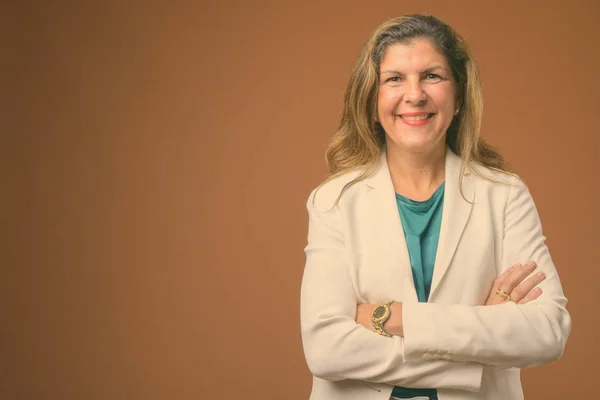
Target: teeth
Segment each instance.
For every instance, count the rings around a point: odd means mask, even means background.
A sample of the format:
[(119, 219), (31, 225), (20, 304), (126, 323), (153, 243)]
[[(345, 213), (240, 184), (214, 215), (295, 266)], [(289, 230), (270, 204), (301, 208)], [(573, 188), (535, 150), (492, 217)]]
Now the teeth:
[(411, 121), (415, 121), (424, 120), (428, 118), (429, 114), (425, 114), (427, 115), (415, 116), (401, 116), (402, 119)]

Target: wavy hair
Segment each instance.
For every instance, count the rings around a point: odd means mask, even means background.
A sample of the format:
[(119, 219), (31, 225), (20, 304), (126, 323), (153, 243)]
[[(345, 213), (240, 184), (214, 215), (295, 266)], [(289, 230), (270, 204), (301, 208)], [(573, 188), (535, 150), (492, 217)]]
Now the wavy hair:
[[(395, 44), (406, 44), (417, 38), (429, 39), (437, 50), (446, 58), (456, 84), (460, 103), (460, 110), (451, 123), (446, 133), (446, 143), (454, 153), (461, 157), (460, 190), (462, 195), (462, 178), (467, 167), (471, 162), (494, 170), (511, 173), (502, 156), (481, 138), (481, 128), (483, 108), (482, 89), (479, 71), (466, 42), (454, 29), (436, 17), (427, 15), (405, 15), (385, 22), (375, 29), (363, 47), (351, 74), (345, 93), (343, 111), (338, 131), (332, 136), (326, 151), (326, 161), (330, 175), (322, 184), (348, 172), (359, 169), (362, 173), (344, 186), (335, 203), (337, 205), (345, 189), (371, 175), (375, 170), (386, 140), (385, 132), (380, 123), (376, 121), (380, 65), (388, 47)], [(491, 180), (474, 167), (473, 172), (485, 179)]]

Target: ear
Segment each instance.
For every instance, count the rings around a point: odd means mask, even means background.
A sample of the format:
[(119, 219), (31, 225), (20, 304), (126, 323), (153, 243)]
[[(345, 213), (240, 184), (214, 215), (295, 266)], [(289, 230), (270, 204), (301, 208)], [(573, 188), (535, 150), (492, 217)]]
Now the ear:
[(454, 115), (458, 115), (460, 111), (462, 106), (462, 102), (461, 101), (457, 99), (457, 101), (455, 103), (455, 110)]

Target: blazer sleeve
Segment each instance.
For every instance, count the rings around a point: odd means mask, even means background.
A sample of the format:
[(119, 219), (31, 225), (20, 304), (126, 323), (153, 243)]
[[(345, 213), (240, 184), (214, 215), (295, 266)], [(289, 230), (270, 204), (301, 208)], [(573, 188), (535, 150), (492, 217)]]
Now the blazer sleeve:
[(506, 206), (501, 266), (505, 269), (512, 265), (533, 260), (537, 263), (536, 271), (543, 271), (547, 277), (539, 286), (544, 291), (538, 299), (523, 305), (507, 302), (501, 305), (472, 307), (456, 305), (445, 305), (425, 303), (403, 304), (403, 321), (406, 359), (410, 361), (440, 357), (457, 361), (472, 361), (499, 367), (530, 367), (557, 360), (562, 354), (571, 329), (571, 320), (566, 308), (567, 300), (563, 294), (560, 280), (546, 245), (537, 211), (530, 193), (522, 181), (515, 177)]
[(347, 379), (384, 383), (412, 388), (447, 388), (478, 391), (481, 384), (483, 365), (478, 363), (435, 360), (424, 361), (419, 358), (408, 363), (404, 356), (404, 338), (397, 336), (390, 338), (379, 335), (356, 323), (357, 298), (349, 271), (349, 265), (345, 245), (343, 224), (338, 205), (332, 211), (323, 211), (312, 205), (314, 190), (307, 203), (309, 218), (308, 243), (305, 249), (306, 262), (301, 289), (301, 322), (302, 342), (308, 366), (313, 375), (319, 378), (333, 381)]

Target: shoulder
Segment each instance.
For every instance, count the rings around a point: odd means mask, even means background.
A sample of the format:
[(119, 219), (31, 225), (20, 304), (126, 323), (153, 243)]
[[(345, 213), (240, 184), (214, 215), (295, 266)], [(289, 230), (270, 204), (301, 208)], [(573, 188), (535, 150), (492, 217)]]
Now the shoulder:
[(479, 186), (485, 186), (494, 189), (505, 191), (508, 193), (515, 189), (525, 189), (527, 188), (521, 177), (514, 173), (491, 168), (478, 164), (470, 163), (466, 173), (470, 178), (475, 180)]
[(477, 196), (485, 200), (492, 207), (499, 207), (507, 211), (516, 207), (525, 209), (534, 207), (534, 201), (528, 187), (522, 178), (516, 174), (497, 170), (481, 166), (469, 167), (469, 178), (476, 180), (476, 188)]
[[(357, 169), (332, 178), (325, 181), (311, 191), (307, 201), (307, 209), (315, 209), (322, 212), (330, 210), (334, 207), (344, 188), (360, 176), (362, 171)], [(348, 187), (340, 201), (340, 203), (347, 193), (357, 189), (357, 185), (360, 185), (360, 181)]]

